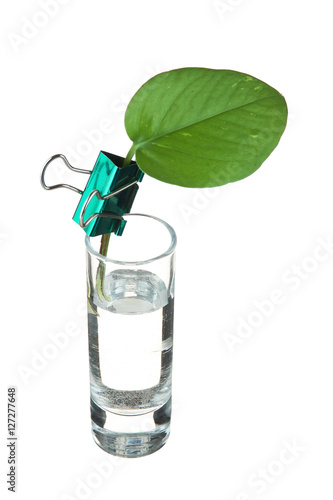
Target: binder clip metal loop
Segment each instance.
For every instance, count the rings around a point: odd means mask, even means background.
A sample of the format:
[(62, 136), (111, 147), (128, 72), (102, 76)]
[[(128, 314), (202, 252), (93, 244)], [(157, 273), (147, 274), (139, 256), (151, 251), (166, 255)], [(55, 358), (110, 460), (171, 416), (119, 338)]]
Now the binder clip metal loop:
[(98, 217), (111, 217), (115, 218), (119, 220), (123, 220), (123, 217), (109, 212), (97, 213), (90, 215), (88, 219), (84, 222), (85, 213), (90, 202), (95, 195), (96, 195), (99, 200), (103, 200), (108, 198), (114, 195), (132, 185), (134, 184), (132, 182), (131, 184), (120, 189), (116, 192), (111, 194), (106, 197), (101, 197), (101, 196), (98, 190), (92, 191), (88, 197), (81, 211), (79, 219), (79, 225), (84, 229), (89, 225), (91, 221)]
[(50, 186), (47, 186), (45, 182), (45, 173), (50, 164), (55, 160), (59, 158), (62, 159), (66, 166), (71, 170), (78, 173), (85, 173), (91, 175), (92, 171), (81, 169), (76, 168), (71, 165), (66, 157), (62, 154), (56, 154), (51, 157), (46, 163), (43, 168), (41, 175), (41, 183), (43, 188), (47, 190), (51, 190), (61, 188), (67, 188), (76, 192), (82, 195), (84, 193), (76, 187), (66, 184), (58, 184)]
[[(89, 236), (95, 236), (113, 232), (117, 235), (121, 235), (124, 229), (126, 222), (122, 216), (129, 213), (138, 190), (138, 182), (141, 182), (144, 174), (133, 160), (128, 167), (122, 167), (123, 158), (103, 151), (101, 151), (92, 171), (85, 170), (72, 167), (65, 156), (61, 154), (54, 155), (45, 163), (41, 176), (41, 183), (44, 189), (49, 190), (64, 187), (72, 190), (80, 194), (81, 198), (72, 219), (79, 224)], [(47, 186), (45, 182), (45, 172), (51, 162), (60, 157), (65, 163), (68, 168), (76, 172), (89, 174), (89, 178), (84, 191), (67, 184), (58, 184), (51, 186)]]

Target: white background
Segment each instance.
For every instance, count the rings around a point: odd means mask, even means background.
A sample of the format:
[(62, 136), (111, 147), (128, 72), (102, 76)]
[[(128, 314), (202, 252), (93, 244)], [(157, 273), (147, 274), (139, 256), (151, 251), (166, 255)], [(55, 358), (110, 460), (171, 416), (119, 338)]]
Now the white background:
[[(332, 498), (333, 408), (332, 404), (333, 258), (330, 242), (333, 234), (331, 27), (330, 2), (274, 0), (183, 0), (63, 1), (53, 16), (42, 14), (42, 0), (19, 0), (1, 4), (1, 220), (0, 224), (2, 361), (1, 366), (1, 488), (6, 493), (7, 454), (6, 443), (6, 394), (8, 385), (18, 386), (18, 499), (124, 498), (129, 499), (209, 498), (213, 500), (301, 499)], [(82, 151), (75, 160), (81, 168), (91, 169), (101, 148), (125, 156), (130, 146), (123, 124), (124, 110), (134, 92), (150, 77), (162, 71), (185, 66), (231, 69), (251, 74), (279, 90), (287, 99), (290, 121), (278, 147), (258, 171), (245, 180), (209, 191), (185, 189), (145, 178), (135, 202), (135, 211), (155, 214), (173, 225), (178, 235), (172, 434), (167, 444), (158, 452), (142, 459), (116, 461), (95, 445), (90, 434), (88, 359), (85, 307), (85, 256), (82, 230), (71, 220), (79, 196), (67, 190), (47, 192), (40, 188), (39, 175), (44, 162), (53, 154)], [(58, 170), (54, 179), (83, 185), (86, 180)], [(98, 144), (87, 143), (87, 134), (101, 126), (105, 125)], [(51, 336), (61, 332), (68, 340), (66, 347), (56, 350)], [(266, 318), (258, 310), (265, 304)], [(232, 348), (226, 339), (237, 341)]]

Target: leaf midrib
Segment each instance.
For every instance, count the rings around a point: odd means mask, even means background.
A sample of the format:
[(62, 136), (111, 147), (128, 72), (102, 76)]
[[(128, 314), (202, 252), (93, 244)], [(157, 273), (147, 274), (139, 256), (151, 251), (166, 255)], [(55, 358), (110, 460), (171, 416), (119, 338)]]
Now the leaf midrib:
[(235, 106), (225, 111), (213, 114), (210, 116), (182, 126), (173, 129), (163, 133), (163, 134), (153, 136), (149, 139), (139, 142), (133, 142), (134, 152), (136, 151), (144, 145), (153, 141), (155, 141), (165, 136), (178, 131), (192, 126), (197, 124), (211, 119), (215, 117), (224, 113), (247, 106), (255, 102), (258, 102), (267, 99), (276, 98), (280, 96), (280, 94), (272, 94), (272, 95), (253, 100), (241, 105)]

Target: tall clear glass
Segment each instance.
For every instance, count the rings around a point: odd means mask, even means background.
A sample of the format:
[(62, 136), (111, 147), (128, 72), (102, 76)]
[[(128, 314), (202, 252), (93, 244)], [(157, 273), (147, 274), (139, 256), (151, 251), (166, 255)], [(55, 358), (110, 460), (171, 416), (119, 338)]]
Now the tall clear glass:
[(171, 389), (174, 297), (176, 235), (171, 226), (158, 218), (141, 214), (129, 214), (125, 216), (127, 222), (122, 236), (111, 235), (107, 256), (100, 254), (101, 237), (86, 237), (87, 263), (87, 291), (92, 433), (95, 441), (105, 451), (118, 456), (131, 457), (143, 456), (154, 452), (164, 445), (169, 435), (171, 410)]

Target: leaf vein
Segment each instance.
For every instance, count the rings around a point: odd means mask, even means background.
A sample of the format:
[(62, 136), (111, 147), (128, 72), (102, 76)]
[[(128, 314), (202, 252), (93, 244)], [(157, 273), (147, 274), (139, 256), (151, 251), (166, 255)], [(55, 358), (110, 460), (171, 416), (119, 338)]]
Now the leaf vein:
[(151, 138), (141, 142), (135, 143), (137, 150), (146, 144), (161, 138), (167, 135), (172, 134), (180, 130), (183, 130), (192, 126), (209, 120), (215, 117), (224, 113), (227, 113), (233, 110), (242, 108), (254, 103), (268, 99), (280, 97), (280, 95), (271, 95), (245, 103), (239, 106), (236, 106), (225, 111), (220, 112), (200, 120), (191, 123), (187, 125), (182, 125), (182, 126), (156, 136), (151, 137)]

